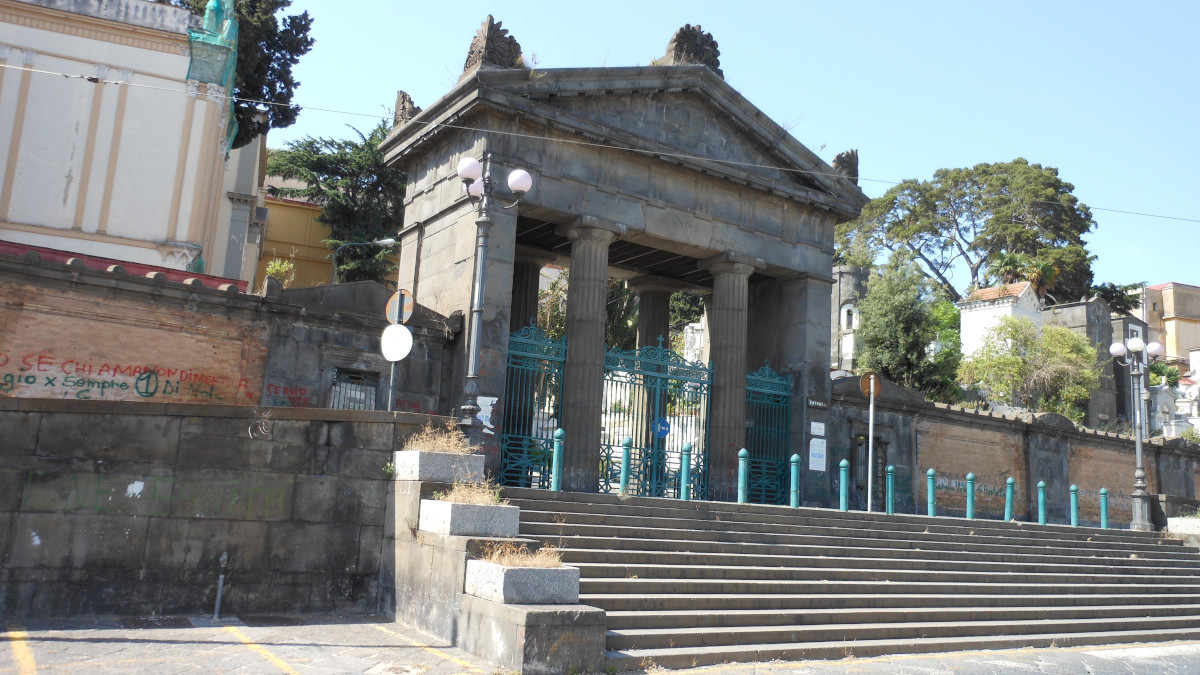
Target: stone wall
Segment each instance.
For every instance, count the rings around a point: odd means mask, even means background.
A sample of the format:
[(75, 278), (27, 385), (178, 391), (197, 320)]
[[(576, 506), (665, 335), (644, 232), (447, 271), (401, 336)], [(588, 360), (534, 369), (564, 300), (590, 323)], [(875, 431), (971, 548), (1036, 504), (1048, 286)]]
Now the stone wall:
[(0, 568), (0, 617), (13, 619), (100, 613), (153, 614), (213, 611), (221, 554), (229, 553), (223, 610), (232, 613), (287, 611), (372, 610), (376, 607), (389, 480), (383, 469), (407, 436), (431, 418), (421, 415), (226, 406), (0, 398)]

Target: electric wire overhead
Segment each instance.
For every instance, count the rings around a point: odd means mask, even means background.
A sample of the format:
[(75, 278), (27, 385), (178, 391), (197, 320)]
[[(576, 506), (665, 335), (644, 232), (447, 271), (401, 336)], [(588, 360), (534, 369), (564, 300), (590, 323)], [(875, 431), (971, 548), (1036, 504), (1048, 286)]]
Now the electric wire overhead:
[[(672, 153), (653, 150), (615, 146), (602, 143), (492, 130), (487, 130), (482, 133), (592, 147), (600, 147), (653, 156), (713, 163), (750, 168), (768, 169), (789, 173), (840, 178), (842, 174), (782, 167), (773, 165), (705, 157), (683, 153)], [(67, 79), (80, 79), (94, 84), (126, 86), (186, 95), (186, 90), (125, 81), (104, 79), (100, 77), (37, 69), (31, 67), (0, 63), (0, 68), (50, 75), (61, 76)], [(286, 107), (327, 113), (378, 119), (380, 115), (376, 114), (272, 102), (223, 94), (205, 94), (210, 97), (265, 106)], [(1192, 223), (1200, 223), (1200, 219), (1188, 218), (1093, 206), (1089, 204), (1089, 210)], [(473, 127), (415, 120), (409, 122), (447, 129), (468, 130), (478, 130)], [(859, 176), (857, 180), (897, 186), (901, 181), (868, 178)], [(1061, 205), (1053, 201), (1039, 201), (1046, 204)]]

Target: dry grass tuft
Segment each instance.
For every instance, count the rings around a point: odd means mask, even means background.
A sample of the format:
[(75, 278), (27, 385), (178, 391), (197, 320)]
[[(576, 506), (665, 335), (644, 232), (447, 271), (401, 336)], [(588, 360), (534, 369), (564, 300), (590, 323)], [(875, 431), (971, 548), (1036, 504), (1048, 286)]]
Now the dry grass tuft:
[(487, 505), (507, 504), (507, 501), (500, 498), (500, 488), (496, 486), (492, 480), (488, 479), (482, 482), (455, 482), (448, 491), (434, 494), (433, 498), (438, 500), (464, 504)]
[(508, 541), (488, 542), (483, 545), (481, 560), (509, 567), (525, 567), (556, 568), (562, 566), (561, 553), (555, 548), (551, 546), (543, 546), (531, 554), (526, 545)]
[(458, 427), (451, 423), (441, 427), (435, 427), (429, 422), (419, 431), (408, 438), (404, 445), (404, 449), (454, 454), (472, 454), (472, 449), (465, 435)]

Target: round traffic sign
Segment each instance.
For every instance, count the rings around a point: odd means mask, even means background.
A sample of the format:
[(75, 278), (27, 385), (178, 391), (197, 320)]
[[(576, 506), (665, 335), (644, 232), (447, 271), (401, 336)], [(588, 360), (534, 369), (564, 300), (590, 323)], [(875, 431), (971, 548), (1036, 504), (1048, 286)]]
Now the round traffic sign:
[(381, 351), (386, 360), (395, 362), (404, 359), (411, 351), (413, 344), (412, 332), (405, 325), (393, 324), (385, 328), (381, 337)]
[(402, 289), (395, 292), (389, 299), (386, 304), (385, 313), (388, 321), (393, 324), (402, 323), (406, 323), (413, 313), (415, 304), (412, 294)]

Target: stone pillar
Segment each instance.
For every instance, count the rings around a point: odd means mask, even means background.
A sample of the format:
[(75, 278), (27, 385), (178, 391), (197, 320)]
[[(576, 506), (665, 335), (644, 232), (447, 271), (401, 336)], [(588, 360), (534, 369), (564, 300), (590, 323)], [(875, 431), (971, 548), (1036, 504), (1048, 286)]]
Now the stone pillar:
[(639, 301), (638, 310), (638, 348), (659, 345), (658, 338), (663, 337), (663, 347), (669, 347), (670, 313), (669, 303), (671, 294), (678, 288), (666, 279), (648, 276), (634, 279), (628, 282), (628, 286), (638, 294)]
[(569, 272), (566, 326), (567, 346), (561, 414), (561, 425), (566, 433), (562, 489), (575, 492), (598, 492), (601, 431), (601, 410), (603, 399), (603, 362), (604, 358), (609, 244), (624, 230), (621, 226), (584, 215), (559, 231), (572, 242)]
[(518, 331), (536, 321), (538, 306), (538, 297), (541, 273), (544, 262), (518, 254), (514, 267), (513, 276), (511, 318), (511, 326), (514, 331)]
[(701, 261), (700, 266), (712, 273), (714, 280), (713, 300), (709, 323), (713, 374), (710, 403), (708, 462), (710, 499), (731, 500), (735, 498), (737, 485), (737, 453), (745, 445), (745, 390), (748, 301), (748, 277), (764, 263), (757, 259), (735, 254), (725, 254)]

